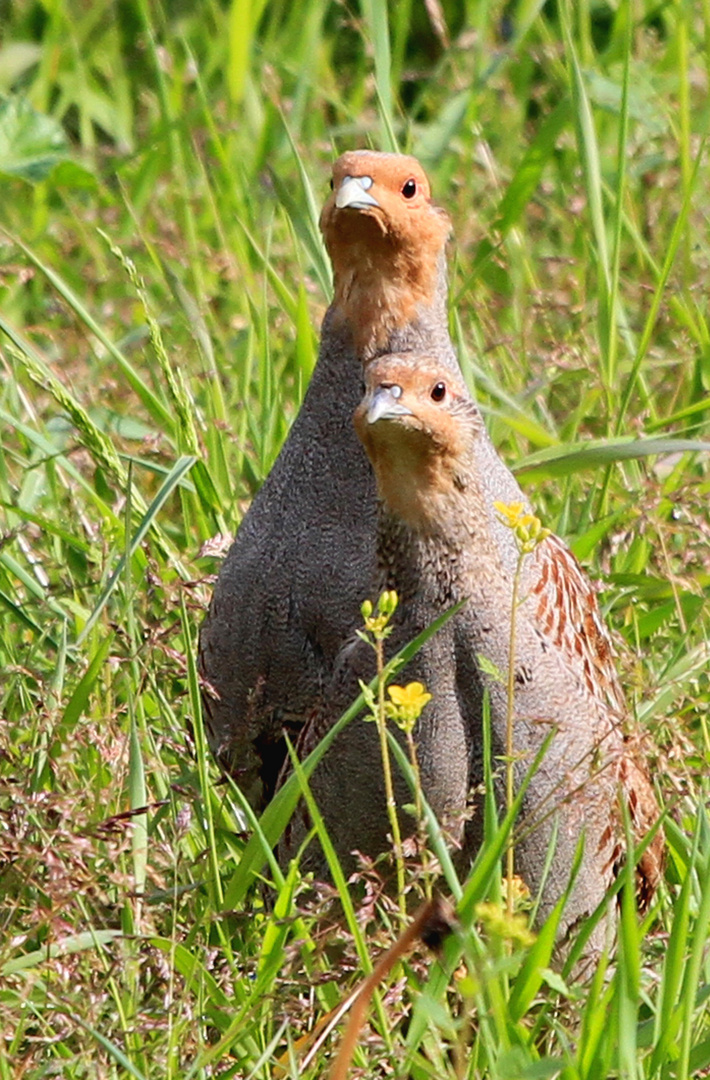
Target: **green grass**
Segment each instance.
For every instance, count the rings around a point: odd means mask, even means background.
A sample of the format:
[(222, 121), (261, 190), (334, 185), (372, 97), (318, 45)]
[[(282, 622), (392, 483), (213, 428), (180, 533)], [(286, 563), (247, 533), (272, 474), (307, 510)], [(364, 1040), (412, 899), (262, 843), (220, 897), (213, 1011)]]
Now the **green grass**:
[[(397, 933), (397, 913), (383, 900), (362, 927), (333, 929), (325, 899), (307, 903), (295, 868), (284, 876), (268, 856), (298, 785), (256, 823), (233, 787), (219, 784), (202, 735), (194, 657), (196, 635), (220, 559), (214, 537), (233, 531), (278, 453), (313, 369), (331, 278), (316, 226), (333, 154), (354, 146), (396, 147), (420, 155), (452, 223), (451, 332), (500, 452), (518, 471), (544, 521), (567, 538), (601, 586), (603, 607), (618, 637), (623, 685), (644, 729), (668, 817), (668, 879), (643, 923), (630, 908), (631, 878), (623, 879), (618, 953), (583, 982), (551, 970), (551, 928), (509, 952), (475, 904), (500, 896), (499, 861), (509, 823), (488, 822), (491, 847), (464, 882), (444, 867), (462, 924), (438, 960), (417, 951), (379, 992), (355, 1061), (359, 1074), (434, 1077), (685, 1078), (710, 1074), (710, 827), (704, 811), (710, 753), (708, 648), (710, 463), (697, 442), (709, 438), (710, 401), (708, 120), (709, 3), (443, 3), (444, 27), (433, 27), (423, 4), (232, 1), (160, 6), (147, 0), (35, 3), (0, 5), (0, 821), (0, 1077), (296, 1077), (300, 1038), (354, 986)], [(261, 869), (275, 885), (275, 902), (265, 905), (252, 873)], [(326, 1048), (316, 1052), (304, 1075), (327, 1075)]]

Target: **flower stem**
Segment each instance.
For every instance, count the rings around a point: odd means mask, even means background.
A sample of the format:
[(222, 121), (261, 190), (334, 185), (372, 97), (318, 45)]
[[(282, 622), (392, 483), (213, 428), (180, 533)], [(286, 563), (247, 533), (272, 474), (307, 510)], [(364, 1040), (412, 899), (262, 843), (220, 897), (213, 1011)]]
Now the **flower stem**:
[[(506, 810), (510, 813), (514, 800), (514, 712), (516, 629), (516, 616), (520, 578), (525, 553), (521, 550), (519, 555), (513, 580), (511, 622), (507, 690), (506, 733)], [(507, 910), (510, 916), (513, 912), (514, 844), (512, 829), (507, 844), (506, 858)]]
[(395, 856), (399, 905), (402, 915), (406, 916), (404, 861), (401, 842), (401, 836), (393, 787), (391, 766), (386, 729), (385, 692), (383, 642), (379, 637), (375, 643), (378, 682), (377, 725), (380, 741), (388, 816), (391, 828)]
[(431, 899), (433, 894), (432, 881), (431, 875), (427, 873), (429, 865), (426, 830), (423, 816), (421, 780), (416, 746), (412, 728), (408, 727), (406, 731), (406, 735), (410, 761), (415, 780), (415, 814), (417, 825), (418, 835), (421, 841), (420, 848), (422, 860), (422, 867), (425, 872), (424, 877), (424, 889), (426, 898)]

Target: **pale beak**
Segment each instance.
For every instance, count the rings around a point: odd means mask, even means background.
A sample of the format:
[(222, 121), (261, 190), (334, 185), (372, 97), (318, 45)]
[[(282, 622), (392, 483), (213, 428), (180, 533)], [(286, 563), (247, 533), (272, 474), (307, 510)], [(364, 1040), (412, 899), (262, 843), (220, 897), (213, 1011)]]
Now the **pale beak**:
[(391, 420), (403, 416), (412, 415), (411, 410), (405, 405), (399, 401), (402, 393), (401, 387), (397, 385), (386, 386), (382, 385), (377, 388), (372, 395), (367, 414), (367, 420), (370, 425), (382, 420)]
[(338, 189), (335, 198), (335, 204), (338, 209), (349, 208), (360, 210), (370, 207), (379, 207), (377, 200), (368, 192), (373, 183), (373, 179), (367, 176), (357, 177), (345, 176)]

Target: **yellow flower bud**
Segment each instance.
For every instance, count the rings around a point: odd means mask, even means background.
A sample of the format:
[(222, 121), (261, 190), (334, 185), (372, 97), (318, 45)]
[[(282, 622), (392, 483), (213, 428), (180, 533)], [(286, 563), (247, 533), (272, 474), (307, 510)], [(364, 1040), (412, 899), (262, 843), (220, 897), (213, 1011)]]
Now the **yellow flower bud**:
[(498, 512), (501, 523), (513, 530), (517, 543), (522, 554), (530, 554), (536, 546), (550, 535), (550, 530), (543, 527), (539, 518), (525, 510), (524, 504), (519, 502), (508, 504), (496, 501), (493, 505)]

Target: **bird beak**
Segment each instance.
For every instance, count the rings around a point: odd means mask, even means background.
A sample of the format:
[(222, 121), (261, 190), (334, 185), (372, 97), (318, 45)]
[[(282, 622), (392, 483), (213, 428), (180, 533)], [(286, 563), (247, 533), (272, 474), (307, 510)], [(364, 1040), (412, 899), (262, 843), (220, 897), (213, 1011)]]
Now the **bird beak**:
[(349, 208), (360, 210), (370, 207), (379, 207), (379, 203), (369, 192), (374, 180), (368, 176), (355, 177), (351, 176), (345, 176), (338, 189), (335, 198), (335, 204), (338, 209)]
[(373, 424), (381, 420), (391, 420), (403, 416), (412, 415), (411, 410), (399, 401), (403, 390), (397, 384), (389, 386), (379, 386), (372, 395), (367, 414), (367, 423)]

